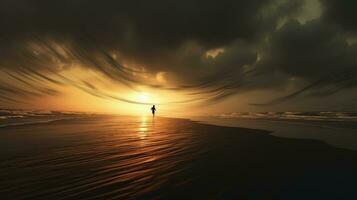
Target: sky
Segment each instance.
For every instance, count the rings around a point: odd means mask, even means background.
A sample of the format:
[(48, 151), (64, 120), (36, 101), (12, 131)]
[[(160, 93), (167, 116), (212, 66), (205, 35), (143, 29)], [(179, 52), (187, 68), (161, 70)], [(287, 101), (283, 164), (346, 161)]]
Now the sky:
[(183, 0), (177, 1), (155, 0), (148, 1), (128, 0), (0, 0), (0, 108), (26, 109), (67, 110), (95, 112), (107, 112), (123, 114), (136, 114), (148, 110), (152, 104), (156, 104), (159, 113), (166, 115), (201, 115), (231, 112), (280, 111), (357, 111), (357, 2), (353, 0), (248, 0)]

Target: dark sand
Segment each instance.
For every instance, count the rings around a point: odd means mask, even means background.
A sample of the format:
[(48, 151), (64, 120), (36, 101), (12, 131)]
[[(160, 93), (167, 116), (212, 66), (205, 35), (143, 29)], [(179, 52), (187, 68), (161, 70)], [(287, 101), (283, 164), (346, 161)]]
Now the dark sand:
[(144, 117), (120, 117), (98, 116), (73, 120), (67, 120), (48, 123), (0, 128), (0, 199), (175, 199), (348, 199), (357, 199), (357, 152), (335, 148), (318, 141), (302, 139), (288, 139), (271, 136), (266, 131), (198, 124), (188, 120)]

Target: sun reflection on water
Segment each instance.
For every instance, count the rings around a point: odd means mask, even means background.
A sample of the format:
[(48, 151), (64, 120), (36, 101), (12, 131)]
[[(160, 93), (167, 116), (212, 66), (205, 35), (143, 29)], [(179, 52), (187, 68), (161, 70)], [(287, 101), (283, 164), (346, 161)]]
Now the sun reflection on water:
[[(56, 124), (56, 129), (43, 130), (44, 126), (36, 126), (38, 130), (46, 131), (52, 138), (48, 141), (66, 139), (68, 145), (60, 148), (56, 146), (45, 154), (39, 154), (35, 152), (30, 152), (31, 157), (17, 157), (10, 160), (5, 171), (0, 170), (0, 175), (8, 180), (12, 180), (19, 185), (28, 182), (24, 189), (24, 195), (29, 196), (34, 195), (38, 196), (46, 194), (52, 195), (53, 191), (58, 191), (65, 196), (70, 192), (79, 199), (87, 199), (83, 191), (99, 192), (96, 194), (88, 193), (97, 199), (133, 199), (147, 193), (154, 192), (163, 187), (173, 177), (181, 177), (182, 167), (185, 163), (189, 163), (200, 154), (200, 148), (196, 148), (198, 140), (193, 139), (189, 121), (169, 119), (148, 115), (136, 117), (114, 116), (83, 119), (83, 121), (74, 122), (68, 127), (68, 123)], [(41, 190), (35, 190), (38, 184), (49, 180), (49, 177), (56, 177), (56, 181), (49, 181), (49, 186)], [(15, 187), (5, 183), (6, 189), (14, 193), (18, 191)], [(19, 167), (27, 177), (18, 176)], [(42, 172), (38, 175), (34, 175), (33, 170)], [(29, 129), (24, 127), (22, 133), (27, 133)], [(48, 146), (41, 144), (43, 149), (47, 150)], [(4, 188), (4, 184), (0, 180), (0, 188)], [(46, 199), (54, 199), (50, 197)]]
[(147, 116), (141, 116), (141, 119), (139, 127), (138, 134), (140, 139), (145, 139), (148, 135), (148, 124), (147, 120), (148, 122)]

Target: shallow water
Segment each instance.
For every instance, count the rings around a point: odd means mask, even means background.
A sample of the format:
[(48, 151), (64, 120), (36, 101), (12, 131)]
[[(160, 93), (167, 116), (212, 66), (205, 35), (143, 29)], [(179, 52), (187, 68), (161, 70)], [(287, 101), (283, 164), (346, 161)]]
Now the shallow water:
[[(4, 158), (1, 163), (1, 168), (0, 177), (8, 183), (0, 192), (10, 194), (16, 194), (15, 197), (29, 199), (53, 196), (57, 198), (74, 197), (98, 198), (109, 196), (114, 198), (139, 195), (141, 192), (150, 191), (163, 184), (167, 177), (183, 169), (179, 165), (190, 160), (190, 157), (201, 152), (193, 147), (195, 142), (191, 132), (185, 130), (185, 122), (147, 117), (142, 117), (98, 117), (91, 119), (78, 119), (67, 124), (63, 123), (56, 123), (40, 126), (19, 126), (1, 133), (2, 137), (1, 145), (3, 150), (0, 155)], [(5, 138), (11, 138), (11, 134), (17, 135), (10, 143)]]
[[(0, 199), (7, 199), (208, 199), (253, 199), (271, 198), (292, 199), (289, 197), (299, 197), (305, 199), (311, 199), (331, 197), (357, 197), (354, 187), (357, 183), (356, 167), (357, 155), (353, 152), (335, 149), (323, 144), (310, 141), (280, 139), (270, 136), (265, 132), (245, 129), (229, 128), (196, 124), (188, 120), (161, 118), (153, 118), (149, 116), (133, 117), (117, 116), (90, 115), (60, 120), (53, 122), (0, 128)], [(319, 192), (310, 194), (311, 188)]]
[(236, 117), (197, 117), (192, 119), (202, 122), (201, 123), (233, 127), (238, 127), (267, 130), (271, 131), (271, 135), (286, 138), (315, 139), (326, 143), (335, 147), (354, 150), (357, 150), (357, 121), (353, 121), (349, 118), (337, 121), (333, 118), (321, 120), (322, 117), (318, 116), (311, 120), (311, 117), (298, 119), (294, 117), (289, 119), (261, 117), (262, 118)]

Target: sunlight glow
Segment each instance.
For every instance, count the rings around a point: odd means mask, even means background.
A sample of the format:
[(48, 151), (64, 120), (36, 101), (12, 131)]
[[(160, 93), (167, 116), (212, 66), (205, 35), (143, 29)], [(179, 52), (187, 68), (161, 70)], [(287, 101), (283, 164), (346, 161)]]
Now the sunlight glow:
[(148, 95), (145, 93), (140, 93), (138, 97), (138, 101), (143, 103), (147, 103), (149, 99)]

